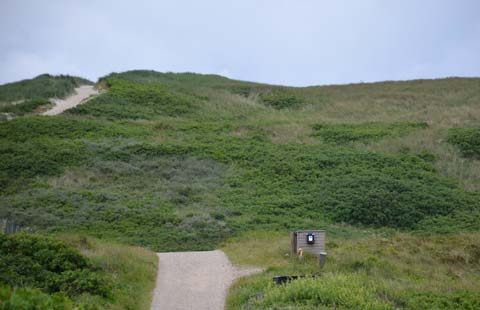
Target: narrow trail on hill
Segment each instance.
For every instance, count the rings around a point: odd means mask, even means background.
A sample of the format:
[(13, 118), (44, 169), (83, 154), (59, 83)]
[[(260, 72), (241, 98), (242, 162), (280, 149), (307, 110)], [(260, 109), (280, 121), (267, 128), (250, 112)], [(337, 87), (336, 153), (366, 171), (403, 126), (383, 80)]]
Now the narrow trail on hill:
[(153, 310), (223, 310), (225, 305), (225, 300), (229, 287), (237, 278), (261, 271), (260, 269), (240, 269), (233, 266), (225, 254), (219, 250), (214, 251), (158, 253), (159, 263), (156, 287), (151, 308)]
[(49, 116), (53, 115), (57, 115), (63, 112), (68, 109), (72, 108), (82, 103), (86, 102), (88, 98), (99, 93), (93, 86), (89, 85), (83, 85), (75, 89), (75, 94), (64, 99), (53, 99), (55, 106), (51, 109), (43, 113), (43, 115), (47, 115)]

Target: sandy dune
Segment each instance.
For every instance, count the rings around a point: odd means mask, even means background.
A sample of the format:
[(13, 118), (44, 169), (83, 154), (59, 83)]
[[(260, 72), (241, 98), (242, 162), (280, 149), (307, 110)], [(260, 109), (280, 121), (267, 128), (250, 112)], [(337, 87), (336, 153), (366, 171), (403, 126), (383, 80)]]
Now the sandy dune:
[(86, 101), (90, 97), (99, 93), (93, 86), (88, 85), (84, 85), (75, 89), (75, 94), (71, 96), (64, 99), (54, 99), (55, 106), (51, 109), (43, 113), (43, 115), (56, 115), (61, 113), (68, 109), (72, 108)]
[(219, 250), (213, 251), (195, 252), (158, 253), (159, 263), (156, 288), (154, 292), (154, 297), (151, 309), (156, 310), (223, 310), (228, 289), (235, 279), (260, 271), (259, 269), (240, 269), (233, 267), (225, 254)]

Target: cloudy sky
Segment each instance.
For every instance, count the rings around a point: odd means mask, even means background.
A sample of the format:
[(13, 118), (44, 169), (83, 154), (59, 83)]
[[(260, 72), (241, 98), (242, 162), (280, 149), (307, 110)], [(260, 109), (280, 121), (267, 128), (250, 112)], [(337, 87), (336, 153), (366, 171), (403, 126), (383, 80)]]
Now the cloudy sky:
[(308, 85), (347, 83), (455, 76), (480, 76), (480, 0), (239, 0), (235, 1), (219, 0), (122, 1), (80, 0), (0, 0), (0, 83), (10, 82), (44, 73), (79, 75), (94, 80), (113, 71), (136, 69), (151, 69), (161, 71), (215, 73), (238, 79), (299, 86)]

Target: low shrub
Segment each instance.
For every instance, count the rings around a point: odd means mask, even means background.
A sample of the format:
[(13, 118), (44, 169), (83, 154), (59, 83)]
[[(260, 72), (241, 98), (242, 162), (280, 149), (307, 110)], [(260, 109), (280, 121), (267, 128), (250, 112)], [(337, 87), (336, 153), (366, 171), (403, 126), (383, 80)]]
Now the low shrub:
[(165, 85), (156, 83), (142, 84), (124, 80), (106, 79), (109, 89), (108, 93), (99, 96), (88, 102), (73, 109), (69, 110), (69, 113), (76, 114), (99, 116), (122, 119), (152, 119), (159, 115), (174, 116), (182, 115), (192, 110), (193, 106), (193, 100), (187, 96), (171, 90)]
[(107, 297), (110, 293), (109, 282), (93, 268), (92, 264), (75, 249), (59, 241), (46, 237), (21, 233), (13, 235), (0, 235), (0, 282), (13, 287), (28, 287), (37, 288), (47, 293), (63, 293), (69, 296), (75, 296), (86, 293)]
[(480, 309), (480, 293), (469, 291), (458, 291), (449, 293), (443, 292), (415, 292), (407, 294), (404, 301), (406, 309), (425, 309), (448, 310), (452, 309), (473, 310)]
[(144, 126), (138, 125), (132, 125), (104, 122), (106, 121), (76, 119), (71, 117), (56, 116), (56, 117), (33, 116), (18, 118), (8, 122), (0, 123), (0, 139), (4, 139), (16, 142), (23, 142), (37, 138), (80, 139), (95, 139), (109, 137), (125, 137), (145, 135), (146, 131)]
[(352, 224), (364, 224), (378, 227), (382, 226), (412, 228), (419, 221), (427, 217), (434, 216), (448, 215), (459, 206), (469, 205), (467, 201), (462, 199), (462, 195), (447, 184), (437, 183), (433, 189), (430, 184), (384, 175), (372, 174), (365, 171), (354, 175), (336, 178), (327, 184), (317, 194), (327, 201), (325, 208), (332, 216), (335, 221), (344, 222)]
[(351, 124), (329, 124), (325, 123), (317, 124), (312, 127), (314, 131), (313, 135), (321, 138), (323, 142), (334, 144), (344, 144), (352, 142), (372, 142), (380, 140), (386, 137), (396, 137), (404, 135), (416, 129), (423, 129), (429, 126), (425, 123), (391, 123), (369, 122), (371, 123)]
[(59, 295), (51, 295), (44, 293), (37, 289), (23, 288), (12, 289), (11, 287), (4, 286), (0, 286), (0, 310), (15, 310), (20, 309), (31, 310), (67, 310), (74, 309), (73, 304), (69, 299)]
[(25, 143), (18, 143), (2, 140), (0, 144), (0, 192), (15, 190), (19, 188), (33, 178), (37, 176), (50, 176), (60, 174), (67, 165), (77, 165), (88, 158), (88, 152), (83, 142), (67, 141), (46, 138), (42, 138)]
[(87, 84), (91, 84), (91, 82), (85, 79), (73, 76), (65, 75), (54, 76), (47, 74), (42, 74), (32, 79), (28, 79), (17, 82), (0, 85), (0, 102), (10, 102), (25, 99), (42, 98), (46, 99), (51, 98), (62, 98), (73, 93), (75, 88), (81, 85)]
[(366, 282), (364, 278), (351, 274), (339, 274), (325, 273), (321, 279), (310, 278), (294, 281), (287, 285), (277, 286), (272, 285), (267, 288), (263, 298), (258, 299), (256, 303), (260, 308), (270, 308), (274, 309), (287, 306), (298, 307), (307, 306), (306, 309), (363, 309), (367, 310), (380, 309), (384, 310), (389, 309), (394, 309), (393, 305), (380, 298), (375, 287), (370, 283)]
[(293, 109), (297, 108), (301, 106), (305, 103), (303, 98), (302, 98), (297, 95), (283, 91), (271, 91), (273, 92), (264, 93), (260, 94), (260, 98), (265, 105), (270, 106), (276, 109)]
[(453, 128), (448, 131), (447, 141), (452, 144), (458, 147), (463, 155), (466, 157), (470, 157), (480, 159), (480, 128)]
[(32, 98), (34, 99), (29, 99), (23, 102), (15, 104), (11, 104), (0, 106), (0, 113), (11, 113), (17, 116), (22, 116), (29, 113), (35, 112), (35, 110), (43, 106), (47, 106), (51, 104), (49, 100), (41, 98)]
[(250, 86), (242, 85), (232, 85), (232, 86), (228, 88), (231, 93), (245, 97), (247, 97), (254, 92), (254, 88)]

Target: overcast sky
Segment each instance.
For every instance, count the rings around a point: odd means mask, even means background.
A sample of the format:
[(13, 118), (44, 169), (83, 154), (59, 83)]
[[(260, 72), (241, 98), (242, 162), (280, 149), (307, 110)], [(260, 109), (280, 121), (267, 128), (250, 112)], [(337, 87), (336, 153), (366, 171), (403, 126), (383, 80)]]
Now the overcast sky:
[(215, 73), (238, 79), (296, 86), (455, 76), (480, 76), (480, 0), (240, 0), (234, 1), (224, 0), (112, 1), (76, 0), (0, 0), (0, 83), (10, 82), (44, 73), (79, 75), (94, 80), (113, 71), (123, 71), (133, 69), (150, 69), (161, 71)]

